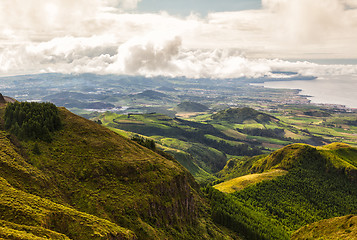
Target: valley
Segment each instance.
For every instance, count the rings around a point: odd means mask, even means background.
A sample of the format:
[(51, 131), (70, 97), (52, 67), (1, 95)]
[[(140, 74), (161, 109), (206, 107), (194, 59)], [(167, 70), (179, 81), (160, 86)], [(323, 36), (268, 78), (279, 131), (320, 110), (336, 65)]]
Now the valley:
[(357, 0), (193, 0), (73, 0), (0, 0), (0, 240), (312, 240), (357, 240)]
[(203, 183), (215, 179), (215, 174), (222, 169), (228, 160), (269, 153), (292, 143), (305, 143), (317, 146), (335, 142), (343, 142), (357, 147), (357, 128), (349, 123), (357, 114), (349, 113), (342, 114), (329, 111), (313, 110), (290, 109), (290, 113), (285, 112), (267, 114), (248, 108), (232, 108), (215, 113), (197, 113), (184, 119), (176, 117), (172, 118), (166, 115), (157, 113), (145, 114), (132, 114), (126, 115), (109, 112), (103, 113), (91, 119), (127, 137), (132, 137), (137, 134), (154, 140), (160, 149), (172, 155), (193, 174), (198, 182)]
[[(357, 141), (356, 110), (343, 107), (312, 104), (296, 90), (267, 89), (251, 85), (269, 79), (229, 79), (225, 80), (120, 76), (43, 74), (7, 78), (4, 94), (29, 103), (2, 103), (0, 110), (1, 138), (1, 202), (0, 237), (7, 239), (17, 238), (24, 239), (46, 238), (59, 239), (198, 239), (260, 239), (299, 239), (312, 238), (349, 239), (356, 231), (351, 223), (356, 215)], [(328, 232), (325, 227), (338, 221), (343, 227)], [(288, 74), (291, 79), (305, 78), (297, 74)], [(47, 102), (52, 102), (61, 107), (57, 108)], [(14, 85), (19, 86), (15, 94)]]

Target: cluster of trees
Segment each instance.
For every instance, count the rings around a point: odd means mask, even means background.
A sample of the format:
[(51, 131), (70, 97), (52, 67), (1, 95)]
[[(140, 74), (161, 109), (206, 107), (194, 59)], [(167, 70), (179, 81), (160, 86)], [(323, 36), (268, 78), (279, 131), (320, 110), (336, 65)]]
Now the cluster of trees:
[(234, 146), (230, 144), (223, 140), (217, 141), (206, 137), (205, 135), (208, 134), (216, 136), (225, 139), (235, 141), (236, 139), (227, 136), (223, 134), (215, 128), (210, 124), (204, 124), (175, 118), (175, 120), (179, 121), (181, 124), (189, 126), (198, 130), (192, 131), (180, 129), (182, 138), (177, 136), (173, 136), (181, 140), (188, 140), (194, 142), (200, 143), (208, 146), (214, 148), (227, 154), (239, 156), (253, 156), (262, 154), (262, 150), (259, 147), (253, 146), (254, 142), (250, 142), (250, 144), (243, 143), (239, 145)]
[(165, 158), (169, 160), (175, 161), (175, 158), (171, 155), (170, 154), (163, 151), (157, 148), (156, 147), (155, 141), (151, 139), (148, 139), (138, 135), (135, 135), (131, 137), (131, 141), (132, 140), (145, 147), (155, 152)]
[[(169, 123), (165, 124), (170, 128), (160, 128), (155, 126), (139, 125), (133, 124), (129, 124), (111, 125), (114, 127), (133, 132), (149, 136), (154, 135), (158, 135), (175, 138), (184, 141), (194, 142), (203, 144), (210, 147), (214, 148), (227, 154), (239, 156), (253, 156), (262, 154), (262, 149), (258, 147), (253, 146), (254, 142), (244, 143), (237, 145), (232, 145), (223, 140), (219, 141), (214, 140), (206, 137), (205, 134), (213, 135), (219, 137), (223, 139), (232, 140), (236, 140), (236, 139), (228, 137), (212, 126), (213, 125), (193, 122), (175, 118), (175, 120), (179, 122), (180, 125), (178, 126)], [(187, 129), (186, 126), (188, 126), (195, 129)], [(223, 168), (225, 163), (220, 167)]]
[(289, 239), (289, 234), (303, 226), (320, 220), (325, 219), (352, 214), (357, 214), (357, 189), (354, 183), (342, 172), (327, 168), (325, 158), (314, 148), (308, 147), (299, 153), (302, 155), (296, 155), (296, 164), (292, 165), (287, 174), (270, 181), (264, 181), (231, 194), (224, 194), (209, 186), (203, 189), (209, 199), (210, 199), (212, 208), (212, 217), (214, 221), (238, 233), (243, 233), (247, 239)]
[[(304, 225), (324, 219), (351, 214), (357, 214), (357, 189), (354, 184), (347, 179), (347, 177), (339, 173), (326, 173), (325, 170), (299, 168), (290, 169), (288, 174), (271, 181), (266, 181), (245, 189), (232, 195), (236, 198), (248, 203), (258, 209), (263, 209), (269, 214), (271, 218), (276, 218), (279, 222), (292, 231), (296, 230)], [(306, 165), (309, 163), (302, 163)]]
[(248, 144), (244, 143), (237, 145), (232, 145), (223, 140), (218, 141), (204, 137), (201, 141), (205, 144), (218, 150), (230, 155), (239, 156), (253, 156), (260, 155), (263, 153), (261, 148)]
[(57, 107), (51, 103), (20, 102), (22, 103), (17, 102), (13, 103), (8, 103), (5, 112), (5, 128), (15, 135), (20, 139), (25, 140), (34, 140), (38, 139), (49, 142), (52, 140), (50, 133), (60, 129), (62, 126)]
[(231, 108), (224, 110), (221, 111), (213, 115), (212, 114), (212, 119), (218, 121), (225, 121), (233, 123), (242, 123), (246, 120), (254, 120), (259, 123), (266, 123), (272, 121), (273, 119), (278, 120), (278, 119), (272, 116), (255, 110), (251, 108), (245, 107), (243, 108)]
[(135, 135), (131, 137), (131, 141), (132, 140), (145, 147), (153, 151), (157, 150), (156, 149), (156, 145), (154, 140), (145, 138), (141, 136), (137, 135)]
[(350, 120), (346, 121), (347, 124), (353, 126), (357, 126), (357, 120)]
[(273, 138), (281, 139), (285, 139), (284, 134), (285, 136), (285, 132), (284, 129), (274, 128), (276, 129), (269, 129), (251, 128), (245, 128), (243, 129), (236, 129), (236, 130), (249, 135), (256, 136), (266, 137)]
[(243, 235), (246, 239), (257, 240), (285, 240), (289, 239), (289, 235), (285, 229), (275, 220), (265, 215), (264, 212), (259, 212), (260, 209), (254, 208), (247, 203), (238, 199), (231, 195), (223, 193), (209, 186), (208, 186), (202, 190), (210, 200), (212, 208), (211, 212), (213, 221), (236, 232), (240, 235)]
[(264, 181), (241, 191), (230, 194), (226, 194), (218, 191), (210, 186), (203, 188), (203, 191), (210, 200), (212, 208), (211, 213), (214, 221), (242, 235), (247, 239), (289, 239), (289, 235), (294, 231), (305, 225), (324, 219), (352, 214), (357, 214), (357, 189), (354, 184), (347, 179), (343, 174), (337, 173), (327, 173), (323, 170), (319, 170), (315, 166), (309, 169), (298, 167), (291, 169), (288, 174), (271, 181)]

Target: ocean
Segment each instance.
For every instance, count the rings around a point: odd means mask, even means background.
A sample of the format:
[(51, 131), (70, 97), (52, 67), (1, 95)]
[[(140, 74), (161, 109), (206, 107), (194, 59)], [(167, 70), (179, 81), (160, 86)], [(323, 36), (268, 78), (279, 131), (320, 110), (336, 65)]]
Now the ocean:
[(332, 104), (344, 105), (349, 108), (357, 108), (357, 76), (348, 76), (326, 76), (311, 80), (277, 81), (271, 81), (265, 82), (261, 84), (253, 84), (259, 86), (263, 86), (267, 88), (300, 89), (300, 95), (307, 95), (309, 100), (313, 103)]

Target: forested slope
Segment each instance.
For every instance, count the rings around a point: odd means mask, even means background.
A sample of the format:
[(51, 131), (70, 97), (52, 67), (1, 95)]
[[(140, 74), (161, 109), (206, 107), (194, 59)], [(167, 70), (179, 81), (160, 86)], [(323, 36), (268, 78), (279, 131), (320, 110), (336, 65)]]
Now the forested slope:
[[(335, 143), (322, 147), (314, 147), (303, 144), (293, 144), (252, 162), (249, 171), (253, 173), (266, 172), (276, 169), (288, 170), (288, 173), (269, 181), (263, 181), (231, 194), (223, 194), (214, 189), (209, 188), (205, 189), (212, 201), (214, 220), (238, 232), (245, 232), (249, 239), (287, 239), (290, 234), (304, 225), (330, 218), (352, 214), (357, 214), (357, 189), (355, 179), (357, 160), (357, 149), (344, 144)], [(232, 221), (237, 223), (232, 225)]]

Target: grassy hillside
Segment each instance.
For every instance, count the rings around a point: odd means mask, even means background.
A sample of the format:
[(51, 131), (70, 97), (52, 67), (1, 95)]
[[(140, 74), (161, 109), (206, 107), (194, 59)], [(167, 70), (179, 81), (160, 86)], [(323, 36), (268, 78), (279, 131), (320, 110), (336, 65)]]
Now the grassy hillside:
[(235, 157), (228, 160), (226, 166), (219, 172), (216, 175), (219, 180), (216, 181), (222, 182), (246, 175), (251, 174), (251, 169), (254, 163), (258, 160), (265, 156), (266, 155), (257, 155), (259, 156), (251, 157)]
[[(304, 143), (316, 146), (323, 145), (333, 142), (343, 142), (353, 146), (357, 146), (357, 139), (356, 134), (357, 129), (355, 125), (356, 114), (352, 113), (344, 114), (331, 112), (330, 110), (328, 114), (310, 114), (311, 109), (300, 106), (286, 106), (279, 111), (269, 111), (268, 114), (263, 111), (258, 111), (247, 108), (236, 109), (232, 108), (220, 111), (215, 114), (203, 114), (189, 117), (190, 120), (212, 124), (215, 128), (219, 129), (226, 134), (237, 139), (246, 140), (253, 140), (266, 148), (272, 150), (277, 150), (292, 143)], [(271, 121), (262, 121), (255, 116), (266, 115), (270, 116)], [(312, 111), (323, 111), (318, 108)], [(247, 109), (247, 113), (243, 113), (243, 109)], [(266, 119), (269, 120), (268, 116)]]
[(131, 231), (121, 227), (107, 220), (102, 219), (95, 216), (78, 211), (70, 207), (66, 207), (43, 198), (16, 189), (9, 184), (4, 178), (0, 178), (0, 209), (1, 215), (0, 226), (0, 236), (6, 239), (19, 239), (17, 237), (24, 235), (20, 239), (31, 239), (36, 237), (46, 239), (46, 238), (57, 239), (123, 239), (134, 239), (135, 234)]
[[(36, 140), (21, 141), (3, 130), (0, 131), (0, 153), (1, 199), (0, 209), (2, 218), (0, 228), (2, 237), (23, 235), (30, 239), (30, 234), (40, 237), (52, 235), (59, 239), (123, 239), (127, 238), (150, 239), (196, 239), (197, 235), (204, 239), (220, 239), (229, 238), (210, 221), (207, 204), (199, 194), (199, 189), (192, 176), (174, 160), (170, 161), (147, 149), (95, 123), (79, 117), (62, 108), (58, 111), (62, 124), (62, 129), (51, 133), (52, 143)], [(33, 151), (35, 144), (38, 148), (38, 152)], [(0, 115), (5, 114), (2, 107)]]
[(315, 148), (311, 146), (303, 144), (293, 144), (279, 150), (255, 162), (251, 170), (254, 172), (261, 172), (273, 169), (283, 169), (287, 170), (298, 167), (305, 168), (319, 168), (324, 169), (329, 172), (340, 172), (345, 174), (349, 178), (355, 182), (357, 179), (357, 148), (354, 148), (346, 144), (340, 143), (335, 143)]
[[(227, 170), (232, 173), (229, 178), (241, 176), (237, 172), (244, 173), (235, 166), (228, 169), (222, 169), (227, 161), (236, 161), (238, 165), (244, 162), (239, 160), (243, 156), (253, 156), (274, 151), (293, 143), (303, 143), (315, 146), (323, 145), (335, 141), (341, 141), (355, 145), (357, 140), (356, 135), (356, 127), (345, 123), (350, 117), (334, 114), (329, 116), (316, 114), (304, 115), (304, 113), (309, 114), (308, 109), (301, 108), (293, 109), (289, 112), (279, 113), (273, 110), (269, 114), (250, 108), (231, 108), (211, 114), (180, 115), (180, 118), (156, 113), (146, 114), (117, 114), (109, 112), (103, 113), (91, 119), (96, 121), (100, 120), (103, 125), (111, 129), (124, 134), (140, 134), (155, 140), (156, 144), (165, 151), (171, 154), (194, 175), (195, 179), (204, 185), (214, 179), (219, 170), (218, 177), (222, 178), (222, 173)], [(216, 161), (216, 150), (227, 156), (223, 161)], [(227, 177), (222, 180), (228, 179), (228, 175), (223, 174)], [(196, 150), (204, 148), (209, 150)], [(347, 122), (354, 123), (351, 119)], [(211, 164), (217, 162), (215, 166)], [(341, 125), (337, 125), (340, 121)]]
[(277, 170), (274, 170), (258, 174), (251, 174), (240, 177), (235, 178), (216, 185), (214, 187), (218, 190), (222, 192), (229, 193), (231, 193), (242, 190), (247, 187), (258, 183), (263, 181), (275, 179), (276, 177), (284, 175), (288, 172), (284, 170), (275, 169)]
[[(154, 139), (159, 146), (162, 146), (163, 150), (173, 154), (181, 164), (185, 166), (193, 174), (195, 178), (201, 182), (206, 182), (214, 178), (213, 174), (219, 171), (225, 166), (227, 159), (227, 155), (253, 155), (260, 154), (261, 150), (253, 145), (249, 145), (247, 142), (243, 142), (227, 135), (210, 124), (189, 121), (177, 118), (172, 118), (162, 114), (137, 114), (121, 115), (108, 112), (102, 114), (93, 120), (100, 120), (104, 126), (114, 129), (119, 129), (143, 135)], [(193, 160), (189, 163), (189, 159)], [(203, 174), (204, 171), (208, 174)]]
[(336, 239), (343, 240), (357, 240), (357, 216), (353, 215), (346, 215), (348, 216), (338, 217), (334, 218), (320, 221), (303, 227), (296, 231), (292, 236), (292, 240), (311, 240), (315, 239), (326, 240), (332, 240)]
[(233, 123), (242, 123), (245, 121), (249, 120), (253, 120), (257, 122), (258, 123), (267, 123), (273, 121), (278, 121), (278, 119), (272, 116), (255, 110), (251, 108), (230, 108), (219, 112), (213, 115), (212, 114), (212, 119), (216, 121), (225, 121)]
[[(260, 159), (256, 159), (243, 171), (261, 173), (257, 175), (250, 175), (257, 178), (272, 171), (289, 171), (285, 174), (269, 181), (262, 181), (228, 195), (224, 195), (231, 203), (225, 205), (214, 200), (212, 204), (216, 207), (216, 213), (221, 217), (216, 221), (228, 227), (228, 221), (234, 221), (238, 223), (230, 228), (238, 230), (237, 226), (244, 226), (248, 233), (254, 233), (254, 228), (249, 226), (256, 221), (254, 217), (250, 217), (244, 220), (240, 217), (239, 209), (242, 209), (241, 204), (245, 206), (268, 219), (273, 219), (277, 221), (275, 225), (280, 227), (288, 235), (305, 225), (325, 219), (352, 214), (357, 214), (357, 191), (355, 180), (357, 157), (357, 149), (341, 143), (335, 143), (321, 147), (314, 147), (304, 144), (294, 144), (288, 146)], [(276, 230), (277, 237), (266, 236), (264, 229), (270, 228), (272, 224), (264, 220), (261, 226), (257, 226), (257, 232), (261, 233), (257, 239), (287, 239), (280, 230)], [(232, 185), (232, 180), (220, 185)], [(249, 176), (236, 179), (241, 180)]]

